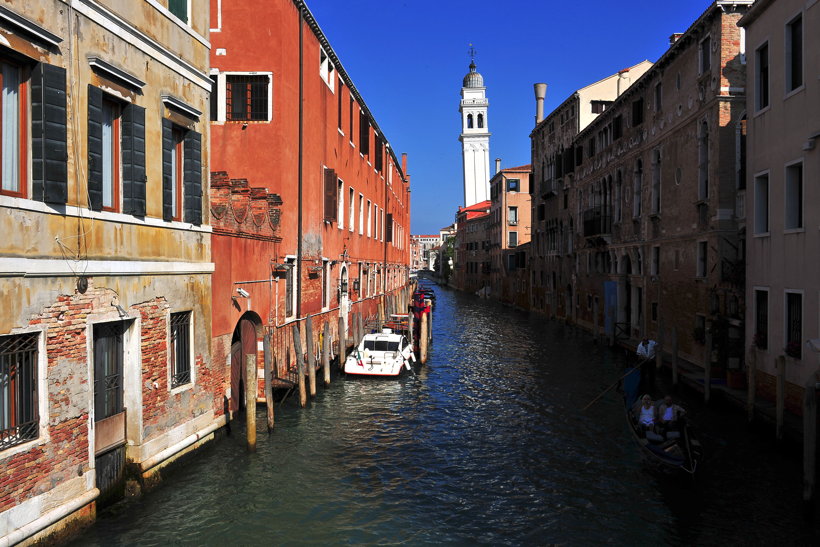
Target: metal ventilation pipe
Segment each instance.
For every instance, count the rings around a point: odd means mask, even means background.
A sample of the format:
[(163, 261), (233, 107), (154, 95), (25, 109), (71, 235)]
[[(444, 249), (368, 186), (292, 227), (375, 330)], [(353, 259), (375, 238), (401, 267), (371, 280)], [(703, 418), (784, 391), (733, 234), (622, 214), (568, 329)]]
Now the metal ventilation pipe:
[(536, 124), (540, 123), (544, 118), (544, 101), (546, 93), (547, 88), (547, 84), (543, 83), (534, 83), (534, 90), (536, 101), (536, 114), (535, 118)]

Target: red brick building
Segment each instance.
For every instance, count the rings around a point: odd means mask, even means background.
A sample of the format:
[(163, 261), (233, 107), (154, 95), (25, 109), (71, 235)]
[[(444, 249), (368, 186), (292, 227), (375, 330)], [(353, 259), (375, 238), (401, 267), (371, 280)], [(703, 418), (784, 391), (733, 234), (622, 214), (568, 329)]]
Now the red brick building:
[(404, 157), (400, 162), (342, 64), (304, 2), (291, 0), (211, 2), (211, 77), (214, 83), (211, 107), (214, 236), (212, 243), (215, 270), (213, 280), (213, 351), (215, 360), (233, 365), (231, 400), (236, 401), (242, 357), (265, 348), (275, 375), (285, 377), (293, 364), (291, 325), (299, 324), (304, 337), (305, 318), (312, 316), (315, 340), (326, 321), (330, 323), (335, 341), (339, 317), (361, 312), (366, 316), (376, 315), (385, 295), (407, 284), (410, 249), (409, 184)]
[(456, 227), (455, 258), (453, 283), (456, 288), (470, 292), (476, 292), (489, 287), (490, 281), (490, 214), (491, 200), (486, 200), (467, 207), (459, 207), (456, 217)]

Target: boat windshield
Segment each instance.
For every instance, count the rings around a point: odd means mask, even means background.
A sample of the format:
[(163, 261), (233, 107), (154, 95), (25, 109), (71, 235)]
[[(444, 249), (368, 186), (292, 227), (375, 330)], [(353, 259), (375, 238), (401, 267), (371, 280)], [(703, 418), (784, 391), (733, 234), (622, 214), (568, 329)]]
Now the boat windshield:
[(399, 351), (399, 341), (392, 341), (385, 339), (365, 339), (364, 342), (364, 349), (374, 351)]

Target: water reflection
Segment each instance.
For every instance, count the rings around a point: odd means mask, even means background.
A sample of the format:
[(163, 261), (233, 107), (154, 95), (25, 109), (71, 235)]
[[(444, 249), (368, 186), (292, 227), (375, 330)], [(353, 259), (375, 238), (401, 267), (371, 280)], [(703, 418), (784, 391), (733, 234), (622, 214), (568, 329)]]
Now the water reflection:
[(797, 542), (817, 539), (814, 528), (799, 521), (799, 459), (738, 428), (739, 417), (692, 403), (692, 413), (712, 456), (698, 484), (669, 483), (645, 472), (627, 430), (618, 396), (612, 392), (585, 412), (581, 409), (621, 374), (624, 356), (595, 343), (583, 333), (463, 294), (439, 289), (434, 318), (434, 345), (429, 364), (398, 380), (338, 379), (306, 409), (297, 409), (292, 399), (277, 411), (277, 427), (272, 437), (260, 431), (257, 453), (245, 454), (240, 423), (236, 423), (233, 436), (218, 441), (168, 478), (160, 490), (101, 515), (98, 524), (78, 541), (77, 545), (256, 544), (550, 544), (712, 544)]

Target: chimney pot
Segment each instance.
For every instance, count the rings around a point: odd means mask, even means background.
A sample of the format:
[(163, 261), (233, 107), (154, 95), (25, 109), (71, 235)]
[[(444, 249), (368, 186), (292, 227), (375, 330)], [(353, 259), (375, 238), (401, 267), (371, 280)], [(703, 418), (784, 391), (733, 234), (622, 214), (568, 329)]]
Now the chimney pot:
[(547, 83), (534, 83), (534, 90), (536, 102), (536, 115), (535, 117), (536, 125), (541, 122), (544, 118), (544, 101), (546, 93), (547, 87)]

